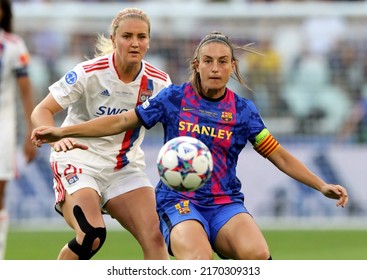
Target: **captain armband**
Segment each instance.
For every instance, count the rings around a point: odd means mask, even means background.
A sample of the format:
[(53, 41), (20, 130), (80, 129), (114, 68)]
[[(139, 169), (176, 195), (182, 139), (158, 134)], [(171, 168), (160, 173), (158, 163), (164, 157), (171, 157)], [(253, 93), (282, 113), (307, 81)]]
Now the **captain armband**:
[(261, 155), (265, 158), (268, 158), (280, 145), (278, 141), (274, 138), (268, 130), (269, 129), (263, 129), (255, 138), (255, 142), (253, 146), (254, 149)]

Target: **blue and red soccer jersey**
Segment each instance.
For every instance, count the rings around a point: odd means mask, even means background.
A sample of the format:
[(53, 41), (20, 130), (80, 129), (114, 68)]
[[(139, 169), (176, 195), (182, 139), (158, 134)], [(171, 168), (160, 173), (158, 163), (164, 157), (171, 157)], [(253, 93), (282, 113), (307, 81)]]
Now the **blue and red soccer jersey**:
[(190, 83), (179, 85), (172, 85), (162, 90), (155, 96), (136, 108), (136, 112), (143, 125), (149, 129), (159, 122), (164, 126), (164, 142), (179, 136), (190, 136), (201, 140), (210, 150), (213, 157), (214, 167), (211, 179), (202, 187), (194, 192), (177, 192), (166, 186), (160, 181), (156, 188), (158, 208), (163, 207), (172, 200), (184, 200), (189, 199), (193, 203), (208, 206), (244, 201), (244, 196), (241, 190), (241, 183), (236, 174), (237, 158), (249, 140), (255, 148), (263, 157), (268, 157), (279, 145), (266, 128), (264, 123), (258, 111), (253, 102), (236, 94), (227, 88), (225, 95), (219, 99), (211, 99), (196, 93)]

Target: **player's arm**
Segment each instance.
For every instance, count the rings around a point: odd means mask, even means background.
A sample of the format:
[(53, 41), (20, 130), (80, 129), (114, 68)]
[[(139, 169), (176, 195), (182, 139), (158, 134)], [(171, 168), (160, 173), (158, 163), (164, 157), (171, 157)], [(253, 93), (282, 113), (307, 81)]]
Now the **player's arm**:
[(33, 130), (32, 135), (32, 141), (37, 145), (42, 145), (42, 143), (54, 142), (67, 137), (79, 138), (84, 137), (99, 137), (118, 134), (141, 125), (137, 115), (134, 109), (117, 115), (103, 116), (98, 118), (74, 125), (62, 127), (41, 126)]
[(291, 154), (283, 147), (279, 145), (279, 146), (268, 158), (277, 168), (289, 176), (298, 181), (302, 183), (323, 193), (326, 197), (334, 199), (338, 199), (337, 206), (346, 207), (348, 200), (347, 191), (343, 187), (339, 185), (329, 184), (326, 183), (308, 168), (304, 164)]
[(132, 129), (140, 125), (140, 122), (134, 109), (130, 110), (117, 115), (104, 116), (75, 125), (63, 127), (59, 128), (60, 132), (60, 138), (69, 137), (73, 137), (77, 138), (84, 137), (99, 137), (113, 135), (121, 133), (127, 130)]
[(23, 75), (17, 78), (20, 97), (22, 103), (24, 115), (24, 120), (26, 124), (27, 130), (25, 139), (24, 144), (24, 153), (26, 161), (29, 162), (33, 160), (37, 156), (37, 151), (30, 141), (28, 140), (31, 135), (32, 129), (31, 114), (34, 107), (34, 102), (31, 89), (31, 83), (28, 75)]
[(54, 117), (55, 114), (64, 110), (56, 101), (50, 92), (34, 109), (31, 115), (31, 119), (34, 127), (45, 126), (55, 126)]

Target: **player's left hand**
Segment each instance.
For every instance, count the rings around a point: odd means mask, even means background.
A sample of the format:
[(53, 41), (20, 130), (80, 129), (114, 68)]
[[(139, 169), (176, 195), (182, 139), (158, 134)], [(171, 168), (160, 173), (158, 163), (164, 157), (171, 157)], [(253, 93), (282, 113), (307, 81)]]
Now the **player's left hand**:
[(60, 140), (62, 137), (60, 128), (51, 126), (41, 126), (34, 129), (33, 130), (31, 134), (31, 140), (34, 145), (40, 147), (45, 143), (52, 143)]
[(347, 205), (348, 201), (348, 195), (346, 189), (340, 185), (328, 184), (327, 184), (323, 186), (322, 187), (320, 190), (326, 197), (333, 199), (337, 199), (338, 201), (336, 204), (336, 206), (340, 206), (344, 208)]

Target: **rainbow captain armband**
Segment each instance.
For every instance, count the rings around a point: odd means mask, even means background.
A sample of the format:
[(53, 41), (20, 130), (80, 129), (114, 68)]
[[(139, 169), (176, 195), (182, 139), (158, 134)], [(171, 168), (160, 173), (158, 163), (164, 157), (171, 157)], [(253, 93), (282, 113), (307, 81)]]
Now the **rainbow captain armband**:
[(272, 136), (268, 129), (263, 129), (255, 138), (255, 142), (253, 146), (254, 149), (261, 155), (265, 158), (268, 158), (280, 145), (278, 141)]

